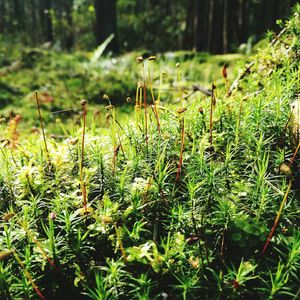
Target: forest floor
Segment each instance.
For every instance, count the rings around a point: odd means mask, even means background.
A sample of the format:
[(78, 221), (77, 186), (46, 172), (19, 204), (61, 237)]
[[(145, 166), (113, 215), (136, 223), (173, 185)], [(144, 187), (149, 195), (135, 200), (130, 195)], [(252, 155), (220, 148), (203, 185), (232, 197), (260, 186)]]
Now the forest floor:
[[(80, 52), (66, 53), (42, 48), (31, 48), (17, 47), (13, 41), (2, 40), (0, 50), (0, 116), (9, 120), (11, 116), (20, 115), (20, 132), (28, 133), (39, 125), (36, 113), (35, 91), (40, 92), (40, 99), (44, 112), (44, 122), (48, 124), (47, 128), (50, 133), (57, 134), (62, 134), (61, 127), (54, 125), (56, 119), (61, 119), (64, 123), (69, 125), (80, 120), (80, 102), (83, 98), (89, 101), (89, 119), (93, 118), (100, 126), (106, 127), (104, 101), (103, 94), (108, 94), (112, 102), (118, 106), (118, 119), (128, 120), (129, 116), (133, 111), (137, 82), (142, 80), (141, 67), (136, 63), (136, 59), (141, 53), (129, 53), (114, 57), (100, 57), (97, 61), (93, 60), (94, 53)], [(161, 54), (157, 54), (157, 61), (152, 65), (153, 87), (156, 94), (161, 88), (161, 97), (165, 103), (170, 103), (177, 96), (177, 76), (176, 63), (180, 63), (182, 74), (181, 83), (185, 94), (190, 94), (195, 86), (200, 86), (209, 89), (212, 82), (224, 84), (221, 74), (221, 68), (227, 63), (229, 80), (233, 80), (239, 68), (243, 66), (246, 56), (241, 54), (211, 55), (205, 53), (187, 52), (181, 51)], [(195, 92), (200, 98), (204, 95), (200, 92)], [(128, 103), (128, 97), (132, 98), (132, 103)]]
[[(94, 61), (95, 53), (60, 53), (45, 49), (24, 49), (20, 51), (8, 45), (1, 44), (0, 57), (1, 142), (0, 147), (0, 299), (200, 299), (298, 299), (300, 294), (299, 168), (300, 34), (300, 5), (279, 35), (270, 35), (250, 58), (239, 54), (215, 56), (188, 52), (169, 53), (152, 57), (141, 57), (139, 53), (132, 53), (113, 58), (104, 57)], [(194, 91), (193, 85), (204, 87), (204, 92)]]

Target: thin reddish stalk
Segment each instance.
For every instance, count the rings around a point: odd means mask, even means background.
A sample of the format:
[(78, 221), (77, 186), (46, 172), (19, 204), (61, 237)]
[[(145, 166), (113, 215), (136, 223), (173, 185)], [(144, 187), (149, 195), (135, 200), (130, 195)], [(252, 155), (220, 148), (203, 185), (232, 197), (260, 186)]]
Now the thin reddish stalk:
[(51, 162), (49, 153), (46, 140), (45, 134), (43, 121), (41, 113), (39, 100), (38, 95), (38, 94), (39, 93), (35, 92), (36, 97), (36, 101), (38, 110), (39, 118), (42, 131), (43, 139), (46, 153), (48, 162), (49, 168), (51, 168)]
[(279, 222), (281, 214), (283, 210), (285, 204), (287, 200), (288, 195), (291, 188), (291, 181), (290, 179), (286, 192), (282, 201), (278, 212), (272, 228), (269, 235), (267, 240), (264, 246), (262, 253), (262, 255), (264, 254), (273, 236)]
[(181, 121), (181, 143), (180, 156), (177, 172), (176, 176), (176, 180), (177, 182), (180, 178), (181, 171), (183, 162), (183, 158), (184, 142), (185, 129), (184, 124), (184, 118), (182, 118)]
[(300, 148), (300, 142), (299, 142), (297, 147), (294, 153), (292, 158), (289, 163), (289, 167), (290, 166), (293, 164), (297, 154)]
[(160, 135), (161, 131), (160, 120), (159, 122), (159, 117), (156, 104), (154, 100), (153, 109), (153, 111), (156, 119), (157, 125), (158, 134)]
[(36, 244), (43, 256), (49, 263), (52, 267), (53, 266), (58, 272), (59, 270), (52, 259), (48, 256), (42, 247), (40, 243), (31, 233), (26, 227), (21, 225), (23, 229), (32, 241)]
[[(119, 146), (114, 147), (113, 163), (113, 174), (115, 174), (116, 166), (116, 162), (119, 151), (121, 147), (121, 144), (117, 145)], [(124, 152), (122, 149), (123, 154), (124, 156)]]
[(224, 64), (222, 70), (222, 78), (223, 76), (225, 86), (226, 94), (225, 96), (228, 97), (229, 95), (229, 82), (227, 76), (227, 66), (228, 65)]
[(45, 296), (42, 293), (39, 289), (37, 285), (35, 283), (32, 277), (28, 271), (29, 270), (26, 270), (25, 266), (16, 252), (14, 252), (14, 256), (17, 261), (23, 270), (25, 275), (35, 291), (41, 300), (46, 300)]
[(157, 125), (158, 134), (160, 135), (161, 131), (160, 123), (159, 118), (157, 107), (155, 100), (154, 94), (152, 86), (152, 80), (150, 70), (149, 68), (148, 75), (150, 83), (150, 89), (152, 98), (153, 106), (153, 111), (156, 119)]
[(277, 145), (281, 146), (281, 145), (283, 141), (284, 133), (285, 133), (290, 122), (292, 117), (293, 113), (291, 113), (286, 123), (285, 124), (283, 131), (282, 131), (278, 141)]
[(161, 131), (160, 123), (157, 109), (156, 104), (154, 104), (150, 107), (152, 107), (152, 110), (155, 116), (157, 124), (158, 135), (160, 135)]
[(121, 150), (124, 160), (126, 160), (126, 157), (124, 149), (119, 135), (118, 134), (119, 144), (118, 149), (122, 149)]

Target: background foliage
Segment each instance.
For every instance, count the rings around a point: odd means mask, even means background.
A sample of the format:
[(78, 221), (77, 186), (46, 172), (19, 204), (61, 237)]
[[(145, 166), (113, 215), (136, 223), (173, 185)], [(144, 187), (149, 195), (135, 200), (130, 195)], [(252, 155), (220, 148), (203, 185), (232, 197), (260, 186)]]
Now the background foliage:
[(41, 0), (0, 0), (0, 33), (7, 35), (17, 36), (28, 45), (39, 45), (45, 42), (50, 41), (59, 48), (69, 49), (73, 47), (84, 49), (90, 49), (102, 42), (111, 33), (115, 33), (115, 39), (111, 46), (111, 50), (124, 52), (130, 50), (143, 49), (155, 52), (177, 50), (179, 49), (205, 51), (220, 53), (231, 51), (238, 48), (242, 43), (252, 43), (262, 37), (266, 30), (276, 29), (276, 20), (287, 17), (291, 7), (298, 1), (294, 0), (206, 0), (202, 1), (194, 0), (147, 0), (143, 1), (131, 0)]

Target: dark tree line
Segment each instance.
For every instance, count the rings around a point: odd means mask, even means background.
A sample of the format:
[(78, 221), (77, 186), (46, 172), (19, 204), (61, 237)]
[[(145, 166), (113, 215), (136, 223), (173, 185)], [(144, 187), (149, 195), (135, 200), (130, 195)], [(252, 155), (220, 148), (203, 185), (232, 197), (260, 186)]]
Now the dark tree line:
[[(95, 26), (96, 40), (97, 44), (102, 43), (109, 35), (113, 33), (116, 35), (117, 31), (117, 17), (116, 0), (95, 0), (94, 3), (96, 18)], [(118, 50), (117, 38), (114, 38), (110, 46), (114, 51)]]
[[(21, 35), (22, 40), (30, 44), (35, 44), (45, 42), (59, 42), (60, 46), (65, 49), (69, 49), (73, 47), (76, 37), (82, 28), (89, 27), (89, 31), (94, 31), (94, 45), (100, 44), (112, 33), (116, 33), (117, 29), (116, 26), (117, 22), (116, 17), (116, 0), (96, 0), (92, 1), (80, 0), (0, 0), (0, 33), (10, 35)], [(110, 45), (112, 50), (117, 51), (117, 44), (116, 39)], [(89, 8), (92, 8), (92, 14), (87, 13)], [(82, 15), (85, 20), (79, 24)]]
[(0, 33), (9, 35), (20, 34), (25, 42), (36, 44), (44, 41), (48, 41), (52, 42), (54, 37), (61, 40), (63, 48), (71, 47), (73, 44), (72, 31), (72, 18), (73, 0), (0, 0)]
[(188, 49), (195, 49), (201, 51), (207, 51), (215, 53), (227, 53), (232, 45), (238, 45), (246, 42), (250, 35), (254, 35), (259, 36), (268, 30), (276, 30), (276, 20), (288, 15), (292, 6), (296, 4), (297, 1), (288, 0), (284, 1), (272, 0), (259, 0), (255, 1), (247, 0), (209, 0), (205, 1), (189, 0), (187, 3), (187, 21), (185, 43)]
[(141, 1), (137, 0), (0, 0), (0, 34), (21, 37), (25, 43), (36, 45), (47, 41), (58, 44), (62, 48), (69, 49), (75, 46), (82, 48), (92, 48), (101, 43), (113, 32), (115, 37), (109, 46), (113, 52), (140, 49), (155, 51), (165, 51), (183, 49), (205, 51), (216, 53), (224, 53), (234, 50), (241, 44), (247, 42), (249, 35), (259, 39), (268, 30), (276, 30), (276, 20), (288, 16), (292, 6), (296, 4), (297, 0), (145, 0)]
[[(147, 0), (141, 1), (119, 0), (117, 1), (123, 5), (119, 6), (120, 10), (127, 13), (119, 19), (119, 29), (126, 33), (126, 39), (123, 40), (124, 35), (120, 33), (120, 41), (130, 50), (133, 44), (141, 48), (153, 49), (155, 51), (164, 51), (172, 49), (180, 49), (204, 51), (215, 53), (225, 53), (234, 50), (241, 44), (246, 42), (250, 36), (255, 40), (261, 38), (267, 30), (278, 30), (275, 20), (288, 17), (291, 12), (291, 8), (297, 3), (297, 0)], [(132, 18), (133, 14), (137, 18)]]

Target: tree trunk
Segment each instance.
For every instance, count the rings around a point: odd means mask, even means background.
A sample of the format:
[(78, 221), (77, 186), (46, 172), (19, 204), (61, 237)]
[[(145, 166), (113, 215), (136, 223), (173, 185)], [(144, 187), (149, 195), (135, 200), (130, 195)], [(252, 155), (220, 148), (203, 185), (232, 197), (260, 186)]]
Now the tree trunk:
[(52, 24), (51, 9), (52, 7), (51, 0), (44, 0), (43, 11), (42, 18), (43, 16), (44, 30), (44, 34), (46, 41), (52, 42), (53, 40), (53, 31)]
[(249, 15), (248, 17), (249, 11), (249, 1), (247, 0), (239, 0), (239, 5), (238, 20), (238, 24), (237, 28), (238, 28), (237, 36), (237, 40), (239, 44), (244, 43), (246, 42), (248, 37), (249, 37)]
[(207, 44), (207, 48), (210, 52), (211, 46), (212, 48), (213, 33), (213, 29), (214, 23), (213, 25), (214, 11), (215, 2), (214, 0), (210, 0), (209, 2), (208, 19), (208, 33)]
[(223, 20), (223, 52), (226, 53), (228, 52), (228, 0), (224, 0)]
[(209, 15), (210, 9), (210, 3), (207, 2), (209, 1), (200, 1), (198, 2), (197, 11), (197, 28), (195, 37), (196, 41), (196, 47), (197, 51), (208, 51), (208, 46), (209, 40), (208, 42), (209, 30), (209, 23), (210, 13)]
[(67, 24), (65, 40), (65, 45), (66, 49), (71, 49), (74, 43), (73, 24), (73, 19), (72, 15), (73, 7), (73, 0), (65, 0), (64, 3), (64, 11), (66, 15)]
[(189, 50), (193, 49), (195, 45), (196, 42), (195, 35), (197, 35), (197, 27), (195, 27), (195, 19), (197, 18), (198, 21), (198, 11), (196, 10), (197, 0), (188, 0), (187, 5), (186, 21), (186, 25), (184, 43), (184, 49)]
[[(31, 21), (31, 39), (34, 45), (36, 45), (37, 41), (37, 31), (38, 27), (36, 15), (35, 5), (35, 1), (33, 0), (31, 0), (30, 3)], [(27, 41), (30, 42), (30, 40)]]
[(223, 16), (224, 4), (224, 0), (211, 0), (210, 14), (209, 25), (210, 26), (209, 31), (209, 39), (208, 46), (209, 46), (208, 50), (213, 53), (223, 53), (223, 35), (222, 37), (223, 29)]
[(5, 13), (6, 13), (4, 0), (0, 0), (0, 33), (4, 33), (5, 31)]
[(96, 24), (95, 29), (96, 41), (98, 45), (104, 42), (104, 40), (112, 34), (116, 35), (115, 36), (111, 43), (108, 45), (108, 49), (114, 52), (118, 52), (117, 37), (116, 38), (117, 30), (116, 5), (116, 0), (95, 0), (94, 3), (96, 18)]

